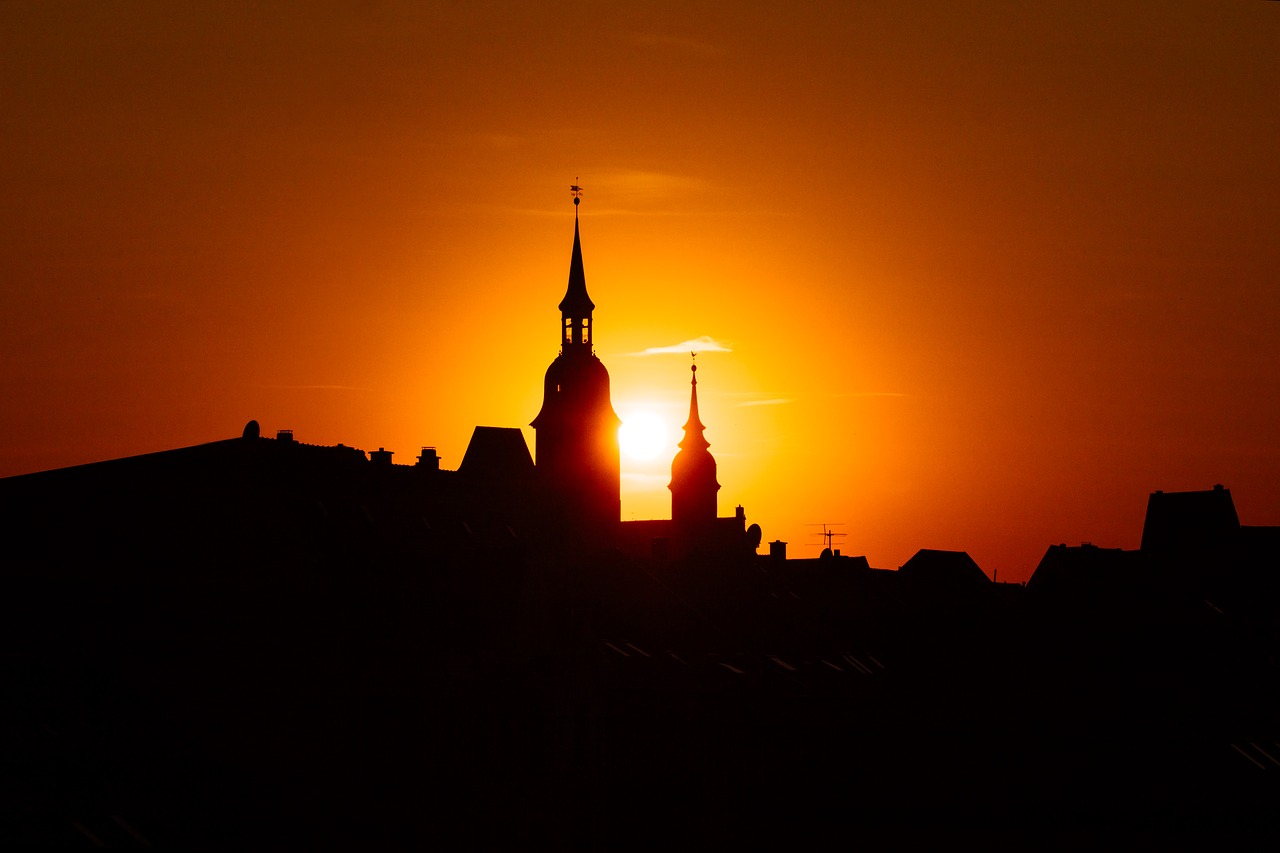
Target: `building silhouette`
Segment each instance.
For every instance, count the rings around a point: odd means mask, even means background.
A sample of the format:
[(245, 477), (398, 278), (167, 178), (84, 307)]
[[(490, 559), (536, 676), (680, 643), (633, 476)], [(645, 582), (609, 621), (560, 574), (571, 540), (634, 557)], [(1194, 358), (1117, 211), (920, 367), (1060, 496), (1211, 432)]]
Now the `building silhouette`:
[(684, 437), (678, 444), (679, 450), (673, 459), (670, 485), (672, 525), (688, 536), (712, 526), (717, 516), (717, 494), (720, 488), (716, 473), (717, 467), (704, 434), (705, 427), (701, 422), (698, 410), (696, 364), (691, 364), (691, 392), (688, 418), (683, 426)]
[(1230, 490), (1218, 483), (1212, 489), (1177, 492), (1155, 491), (1149, 495), (1139, 550), (1104, 548), (1091, 544), (1050, 546), (1026, 585), (1033, 606), (1121, 631), (1143, 623), (1195, 624), (1209, 614), (1228, 615), (1255, 630), (1280, 639), (1280, 527), (1241, 525)]
[(594, 304), (587, 293), (577, 212), (580, 198), (575, 195), (574, 236), (567, 289), (560, 304), (560, 351), (545, 373), (542, 408), (530, 425), (536, 430), (535, 460), (539, 479), (554, 517), (548, 521), (566, 537), (566, 545), (599, 545), (613, 540), (620, 517), (620, 470), (618, 432), (621, 422), (611, 406), (609, 373), (595, 353)]
[(697, 394), (696, 363), (691, 368), (691, 385), (689, 413), (683, 428), (684, 436), (671, 463), (671, 477), (668, 487), (671, 493), (671, 519), (627, 520), (620, 525), (615, 546), (633, 558), (686, 559), (695, 555), (705, 557), (715, 555), (739, 558), (755, 554), (763, 537), (759, 525), (747, 526), (745, 509), (739, 504), (732, 516), (719, 518), (717, 464), (704, 433), (706, 428), (700, 418)]
[(238, 438), (0, 480), (0, 681), (0, 847), (141, 846), (218, 849), (651, 848), (678, 838), (691, 845), (797, 847), (1005, 838), (1032, 849), (1128, 836), (1159, 843), (1194, 833), (1280, 838), (1280, 562), (1280, 528), (1241, 526), (1228, 489), (1151, 494), (1140, 550), (1051, 545), (1027, 586), (993, 582), (966, 552), (923, 549), (895, 571), (837, 553), (808, 561), (755, 553), (762, 537), (741, 508), (719, 517), (717, 467), (699, 414), (697, 372), (692, 370), (689, 414), (671, 472), (672, 518), (620, 522), (617, 423), (596, 341), (576, 215), (569, 284), (560, 306), (560, 351), (547, 371), (534, 460), (519, 429), (478, 425), (456, 471), (425, 446), (415, 464), (396, 464), (392, 451), (306, 444), (286, 429), (269, 437), (252, 421)]

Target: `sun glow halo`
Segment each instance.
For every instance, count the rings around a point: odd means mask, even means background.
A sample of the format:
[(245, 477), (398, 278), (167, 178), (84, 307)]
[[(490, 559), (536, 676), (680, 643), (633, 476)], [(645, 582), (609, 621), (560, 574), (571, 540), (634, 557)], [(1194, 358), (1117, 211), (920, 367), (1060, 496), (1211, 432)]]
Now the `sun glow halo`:
[(669, 449), (668, 430), (663, 420), (650, 411), (638, 411), (627, 416), (619, 430), (619, 443), (622, 453), (632, 460), (643, 461), (653, 460), (665, 450)]

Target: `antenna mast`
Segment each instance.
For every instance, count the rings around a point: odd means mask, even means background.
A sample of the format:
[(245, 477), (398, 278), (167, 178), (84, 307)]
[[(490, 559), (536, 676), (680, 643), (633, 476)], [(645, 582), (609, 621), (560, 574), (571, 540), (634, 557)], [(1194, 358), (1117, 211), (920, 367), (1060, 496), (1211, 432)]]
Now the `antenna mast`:
[(811, 523), (806, 526), (821, 526), (823, 529), (821, 533), (814, 533), (826, 540), (826, 549), (831, 551), (834, 537), (844, 537), (848, 534), (833, 531), (830, 528), (837, 526), (843, 526), (844, 523)]

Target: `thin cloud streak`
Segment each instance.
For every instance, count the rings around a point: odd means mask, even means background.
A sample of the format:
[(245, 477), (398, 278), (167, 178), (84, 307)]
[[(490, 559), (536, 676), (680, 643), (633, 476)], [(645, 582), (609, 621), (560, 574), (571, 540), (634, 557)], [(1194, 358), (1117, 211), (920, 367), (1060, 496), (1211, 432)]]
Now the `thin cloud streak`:
[(662, 33), (646, 32), (638, 32), (631, 35), (630, 41), (643, 48), (670, 51), (696, 57), (708, 58), (723, 54), (724, 50), (721, 46), (711, 43), (687, 37)]
[(692, 194), (705, 195), (711, 188), (710, 182), (702, 178), (648, 170), (625, 168), (606, 168), (591, 174), (597, 184), (607, 187), (610, 196), (634, 199), (651, 200), (670, 198), (680, 198)]
[(825, 398), (832, 399), (842, 399), (862, 397), (910, 397), (914, 395), (901, 392), (840, 392), (838, 393), (828, 393), (820, 395)]
[[(738, 407), (784, 405), (796, 402), (794, 397), (772, 397), (768, 398), (746, 400), (733, 404)], [(912, 395), (899, 392), (850, 392), (848, 393), (828, 394), (823, 396), (829, 398), (887, 397), (897, 397), (904, 398)], [(736, 392), (737, 396), (748, 396), (751, 392)]]
[(772, 399), (754, 400), (742, 402), (735, 404), (740, 407), (755, 406), (781, 405), (795, 402), (790, 398), (770, 398)]
[(279, 384), (259, 384), (252, 387), (275, 389), (300, 390), (337, 390), (366, 391), (370, 389), (355, 386), (333, 385), (301, 385)]
[(645, 356), (663, 354), (681, 354), (705, 352), (732, 352), (731, 348), (725, 344), (718, 341), (709, 336), (704, 335), (697, 338), (666, 346), (647, 348), (643, 351), (625, 354), (633, 356)]

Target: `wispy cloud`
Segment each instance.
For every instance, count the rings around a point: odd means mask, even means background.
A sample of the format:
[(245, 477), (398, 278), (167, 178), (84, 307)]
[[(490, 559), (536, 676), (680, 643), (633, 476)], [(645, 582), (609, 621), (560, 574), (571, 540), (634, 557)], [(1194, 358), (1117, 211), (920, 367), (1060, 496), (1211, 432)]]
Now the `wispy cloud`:
[[(783, 405), (797, 402), (797, 397), (785, 397), (781, 396), (767, 397), (760, 396), (758, 392), (726, 392), (729, 396), (748, 397), (733, 405), (740, 407)], [(868, 391), (864, 392), (841, 392), (812, 395), (826, 399), (838, 399), (880, 397), (905, 398), (913, 395), (901, 392), (879, 391)]]
[(710, 57), (722, 53), (722, 49), (715, 44), (687, 37), (663, 33), (644, 32), (632, 34), (631, 39), (635, 44), (645, 48), (677, 52), (696, 57)]
[(253, 387), (276, 389), (297, 390), (338, 390), (365, 391), (370, 389), (355, 386), (335, 385), (307, 385), (285, 384), (257, 384)]
[(781, 405), (793, 402), (792, 398), (769, 398), (771, 399), (751, 400), (735, 404), (740, 407), (755, 406)]
[[(605, 168), (591, 172), (591, 180), (596, 186), (607, 187), (609, 198), (618, 203), (630, 205), (664, 205), (664, 212), (671, 203), (696, 198), (705, 198), (710, 188), (709, 182), (701, 178), (633, 168)], [(674, 208), (666, 212), (678, 212)]]
[(663, 354), (682, 354), (704, 352), (732, 352), (731, 348), (725, 344), (718, 341), (709, 336), (705, 335), (668, 346), (650, 347), (642, 351), (627, 354), (634, 356), (645, 356)]
[[(701, 178), (626, 167), (585, 167), (577, 178), (584, 187), (584, 207), (593, 217), (610, 216), (681, 216), (707, 212), (705, 202), (712, 192), (712, 184)], [(565, 209), (558, 205), (535, 209), (502, 205), (482, 205), (481, 209), (508, 211), (523, 215), (564, 217)]]

